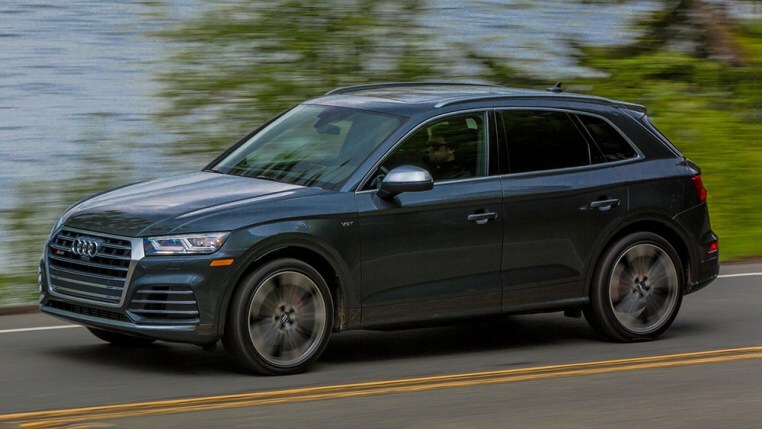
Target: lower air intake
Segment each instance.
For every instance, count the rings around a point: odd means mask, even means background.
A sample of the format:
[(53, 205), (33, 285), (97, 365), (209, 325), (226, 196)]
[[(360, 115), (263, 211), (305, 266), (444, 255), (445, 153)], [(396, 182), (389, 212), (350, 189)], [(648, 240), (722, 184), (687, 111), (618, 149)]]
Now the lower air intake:
[(137, 316), (143, 320), (173, 320), (171, 321), (181, 320), (185, 322), (197, 322), (199, 318), (199, 313), (197, 304), (194, 293), (190, 288), (182, 286), (153, 286), (141, 288), (136, 291), (133, 297), (128, 310), (131, 314)]

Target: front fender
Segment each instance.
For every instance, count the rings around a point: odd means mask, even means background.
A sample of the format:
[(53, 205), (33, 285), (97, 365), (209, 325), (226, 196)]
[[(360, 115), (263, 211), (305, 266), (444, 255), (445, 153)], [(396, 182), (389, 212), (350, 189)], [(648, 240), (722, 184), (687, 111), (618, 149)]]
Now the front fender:
[(356, 289), (360, 283), (360, 246), (357, 222), (350, 217), (300, 220), (292, 220), (255, 226), (244, 230), (238, 231), (231, 235), (235, 246), (247, 249), (236, 260), (236, 270), (219, 301), (218, 322), (219, 335), (223, 334), (230, 301), (239, 282), (260, 264), (276, 254), (291, 256), (305, 251), (320, 257), (329, 265), (336, 274), (342, 293), (336, 298), (340, 299), (344, 312), (341, 316), (347, 325), (354, 325), (353, 320), (359, 323), (360, 291)]

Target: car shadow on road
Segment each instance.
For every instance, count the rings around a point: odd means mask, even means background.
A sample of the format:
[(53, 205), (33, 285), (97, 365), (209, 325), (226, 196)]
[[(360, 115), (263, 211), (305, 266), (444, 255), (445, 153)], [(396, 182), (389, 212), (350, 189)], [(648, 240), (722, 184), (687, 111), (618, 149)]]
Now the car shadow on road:
[[(515, 349), (557, 344), (571, 344), (579, 342), (595, 342), (600, 339), (582, 319), (570, 319), (557, 314), (503, 317), (478, 321), (466, 321), (446, 326), (430, 327), (392, 331), (353, 331), (334, 335), (319, 362), (328, 365), (350, 362), (365, 362), (414, 357), (441, 356), (496, 350)], [(46, 352), (59, 359), (64, 358), (86, 365), (92, 369), (99, 366), (144, 372), (148, 371), (169, 374), (186, 374), (205, 375), (242, 372), (228, 356), (222, 346), (210, 352), (192, 345), (157, 342), (146, 346), (128, 348), (102, 343), (93, 337), (93, 343), (52, 347)]]
[(343, 333), (333, 336), (320, 361), (333, 363), (401, 358), (416, 356), (446, 355), (486, 351), (524, 348), (532, 346), (589, 341), (598, 341), (599, 338), (583, 319), (567, 318), (556, 312), (556, 314), (503, 317), (478, 321), (467, 321), (446, 326), (395, 331), (363, 331)]
[(193, 374), (200, 375), (218, 373), (234, 372), (238, 371), (237, 367), (227, 356), (223, 348), (219, 347), (214, 351), (208, 352), (199, 347), (190, 345), (159, 342), (139, 347), (123, 347), (100, 342), (93, 337), (93, 345), (61, 346), (49, 349), (46, 353), (52, 357), (69, 359), (79, 364), (86, 364), (92, 369), (99, 367), (118, 368), (143, 372), (149, 371), (168, 374)]

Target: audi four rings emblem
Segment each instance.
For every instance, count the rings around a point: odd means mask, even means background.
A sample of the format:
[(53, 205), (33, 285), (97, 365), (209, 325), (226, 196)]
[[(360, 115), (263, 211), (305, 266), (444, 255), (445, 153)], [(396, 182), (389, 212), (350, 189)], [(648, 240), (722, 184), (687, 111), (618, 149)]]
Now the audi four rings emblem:
[(94, 240), (85, 238), (77, 238), (73, 243), (70, 249), (72, 253), (76, 254), (76, 255), (92, 257), (95, 256), (100, 248), (100, 243)]

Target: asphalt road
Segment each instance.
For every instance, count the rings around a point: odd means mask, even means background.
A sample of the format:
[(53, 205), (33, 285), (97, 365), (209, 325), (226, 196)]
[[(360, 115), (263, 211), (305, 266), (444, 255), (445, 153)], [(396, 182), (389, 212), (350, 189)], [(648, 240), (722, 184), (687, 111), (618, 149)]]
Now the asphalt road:
[(760, 428), (762, 419), (762, 264), (723, 266), (721, 277), (706, 289), (686, 297), (679, 315), (671, 329), (657, 341), (620, 345), (601, 341), (582, 319), (567, 318), (560, 314), (530, 315), (451, 326), (391, 332), (354, 332), (335, 334), (323, 356), (308, 373), (285, 377), (263, 377), (240, 374), (221, 349), (209, 353), (195, 346), (161, 343), (137, 350), (122, 349), (102, 343), (81, 327), (65, 327), (65, 322), (39, 314), (0, 316), (0, 427), (136, 427), (399, 428), (477, 428), (488, 427), (585, 428), (630, 426), (664, 428)]

